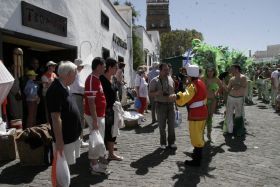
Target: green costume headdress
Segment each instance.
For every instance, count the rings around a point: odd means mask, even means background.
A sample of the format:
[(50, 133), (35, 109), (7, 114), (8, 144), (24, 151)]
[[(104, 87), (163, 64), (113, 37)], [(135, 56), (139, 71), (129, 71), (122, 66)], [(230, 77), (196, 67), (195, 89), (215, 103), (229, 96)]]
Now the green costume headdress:
[(193, 55), (192, 60), (192, 64), (196, 64), (203, 68), (203, 69), (212, 68), (216, 69), (218, 74), (219, 73), (223, 72), (226, 70), (233, 64), (239, 64), (243, 70), (253, 63), (252, 59), (245, 56), (242, 52), (235, 50), (229, 50), (229, 48), (228, 47), (220, 46), (217, 47), (209, 45), (205, 43), (202, 43), (201, 40), (197, 39), (193, 39), (192, 42)]
[(201, 42), (200, 40), (196, 39), (195, 38), (192, 42), (193, 51), (192, 64), (196, 64), (200, 66), (201, 68), (206, 69), (210, 67), (216, 69), (217, 67), (216, 63), (217, 59), (217, 49), (214, 47)]

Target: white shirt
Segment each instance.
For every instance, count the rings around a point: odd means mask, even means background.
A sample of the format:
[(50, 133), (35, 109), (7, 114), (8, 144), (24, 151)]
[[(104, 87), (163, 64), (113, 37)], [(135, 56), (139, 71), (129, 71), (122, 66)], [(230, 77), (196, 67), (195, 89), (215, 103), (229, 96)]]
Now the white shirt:
[(279, 84), (279, 80), (280, 72), (277, 70), (273, 71), (271, 74), (271, 78), (274, 79), (275, 87), (277, 88)]
[(70, 88), (70, 93), (73, 94), (82, 94), (82, 95), (84, 94), (85, 82), (84, 83), (81, 79), (81, 76), (80, 72), (78, 72), (73, 83), (69, 86)]
[(139, 97), (148, 97), (148, 84), (144, 78), (145, 77), (142, 77), (138, 75), (136, 75), (135, 82), (135, 87), (139, 87)]

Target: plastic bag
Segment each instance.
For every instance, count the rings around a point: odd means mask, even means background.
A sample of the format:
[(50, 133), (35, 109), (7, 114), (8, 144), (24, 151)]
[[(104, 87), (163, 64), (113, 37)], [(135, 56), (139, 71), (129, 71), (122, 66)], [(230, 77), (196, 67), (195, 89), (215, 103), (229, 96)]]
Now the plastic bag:
[(180, 125), (182, 121), (182, 114), (179, 112), (181, 111), (175, 110), (175, 127), (181, 126)]
[(55, 153), (55, 157), (53, 161), (52, 168), (52, 184), (53, 186), (57, 186), (57, 184), (63, 187), (67, 187), (70, 186), (70, 173), (69, 168), (66, 161), (64, 153), (61, 155), (57, 153)]
[(98, 130), (94, 130), (93, 132), (92, 130), (89, 136), (89, 141), (90, 147), (94, 153), (100, 156), (100, 157), (104, 156), (104, 155), (106, 151), (105, 144), (104, 146), (104, 141), (99, 131)]
[(4, 122), (0, 122), (0, 133), (5, 134), (6, 134), (6, 123)]

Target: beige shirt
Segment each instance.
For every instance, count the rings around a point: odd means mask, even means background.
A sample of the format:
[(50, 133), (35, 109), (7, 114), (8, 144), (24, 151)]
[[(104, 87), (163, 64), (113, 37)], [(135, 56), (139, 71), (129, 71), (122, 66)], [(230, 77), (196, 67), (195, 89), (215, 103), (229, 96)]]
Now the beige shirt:
[(149, 88), (149, 92), (154, 92), (159, 91), (161, 92), (159, 96), (155, 97), (155, 101), (160, 102), (174, 102), (169, 100), (169, 95), (176, 93), (174, 91), (174, 83), (173, 79), (169, 76), (167, 78), (161, 79), (160, 79), (158, 75), (157, 77), (153, 78), (150, 83)]

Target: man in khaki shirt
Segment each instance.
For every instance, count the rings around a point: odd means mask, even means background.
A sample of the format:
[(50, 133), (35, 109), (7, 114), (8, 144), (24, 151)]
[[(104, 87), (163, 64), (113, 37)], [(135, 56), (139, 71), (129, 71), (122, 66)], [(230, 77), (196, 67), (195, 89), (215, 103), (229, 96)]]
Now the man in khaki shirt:
[[(151, 80), (149, 90), (149, 95), (155, 99), (156, 105), (157, 117), (159, 126), (160, 134), (160, 145), (161, 150), (166, 148), (166, 144), (168, 142), (168, 144), (171, 148), (176, 149), (177, 147), (175, 143), (175, 132), (174, 128), (175, 118), (175, 113), (174, 102), (176, 99), (176, 95), (174, 91), (174, 84), (173, 79), (169, 76), (170, 70), (167, 63), (163, 63), (159, 65), (159, 69), (160, 71), (159, 76), (156, 77)], [(168, 129), (168, 138), (167, 142), (166, 141), (166, 123), (167, 121)]]

